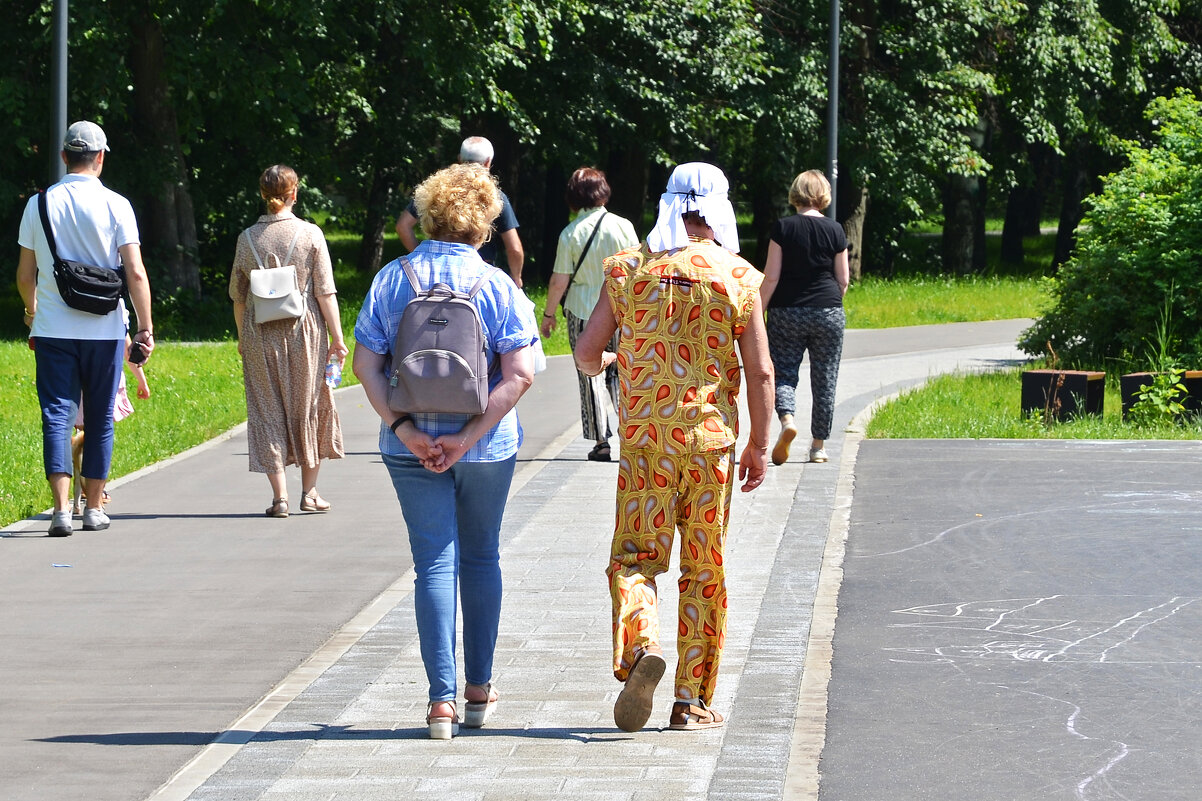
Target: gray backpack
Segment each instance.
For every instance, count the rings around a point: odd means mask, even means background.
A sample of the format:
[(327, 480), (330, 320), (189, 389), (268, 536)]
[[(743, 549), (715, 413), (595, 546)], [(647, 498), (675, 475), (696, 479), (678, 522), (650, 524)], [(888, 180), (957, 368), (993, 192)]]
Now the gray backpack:
[(388, 402), (390, 409), (399, 412), (480, 414), (487, 408), (489, 389), (489, 362), (486, 350), (487, 341), (479, 311), (473, 298), (497, 270), (494, 266), (478, 279), (467, 293), (459, 293), (442, 282), (424, 290), (408, 259), (402, 259), (402, 266), (415, 295), (403, 311), (391, 354), (392, 364)]

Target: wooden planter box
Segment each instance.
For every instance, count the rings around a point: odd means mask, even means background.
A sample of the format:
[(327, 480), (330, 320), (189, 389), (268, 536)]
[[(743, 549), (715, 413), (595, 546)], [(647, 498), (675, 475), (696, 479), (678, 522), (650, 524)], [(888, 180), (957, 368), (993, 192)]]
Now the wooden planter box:
[[(1123, 419), (1125, 420), (1128, 412), (1137, 400), (1140, 387), (1144, 385), (1150, 385), (1155, 374), (1150, 372), (1137, 372), (1120, 376), (1120, 389)], [(1186, 416), (1202, 414), (1202, 370), (1191, 370), (1184, 373), (1182, 381), (1186, 388), (1186, 395), (1179, 398), (1180, 402), (1184, 405)]]
[[(1081, 414), (1095, 414), (1100, 416), (1103, 412), (1105, 375), (1104, 371), (1079, 371), (1042, 369), (1022, 372), (1021, 401), (1023, 415), (1038, 412), (1041, 416), (1049, 407), (1049, 398), (1054, 398), (1059, 404), (1058, 410), (1053, 410), (1053, 417), (1058, 420)], [(1056, 389), (1061, 376), (1064, 382)]]

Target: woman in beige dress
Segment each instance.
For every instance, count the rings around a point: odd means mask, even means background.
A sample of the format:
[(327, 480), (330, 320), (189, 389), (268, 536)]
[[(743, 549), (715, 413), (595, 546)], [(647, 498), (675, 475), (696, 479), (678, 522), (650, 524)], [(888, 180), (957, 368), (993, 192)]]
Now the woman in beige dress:
[[(268, 211), (239, 237), (228, 291), (233, 302), (244, 375), (248, 420), (247, 429), (250, 472), (266, 473), (272, 490), (272, 502), (265, 515), (272, 517), (288, 517), (289, 509), (285, 465), (300, 465), (303, 496), (300, 505), (301, 511), (326, 512), (332, 507), (316, 490), (321, 458), (342, 458), (343, 450), (340, 425), (331, 390), (324, 380), (327, 361), (343, 364), (348, 353), (342, 331), (331, 262), (323, 234), (317, 226), (297, 218), (291, 210), (297, 199), (298, 177), (292, 168), (275, 164), (260, 176), (260, 190)], [(255, 253), (266, 267), (272, 254), (294, 266), (306, 305), (301, 317), (257, 323), (249, 294), (249, 272), (257, 268)]]

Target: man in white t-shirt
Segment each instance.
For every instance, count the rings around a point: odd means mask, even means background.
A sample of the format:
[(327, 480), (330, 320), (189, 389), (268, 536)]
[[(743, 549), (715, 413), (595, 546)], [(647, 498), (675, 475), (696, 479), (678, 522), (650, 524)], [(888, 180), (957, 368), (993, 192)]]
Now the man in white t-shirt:
[[(82, 396), (86, 433), (81, 469), (88, 505), (82, 514), (84, 531), (107, 530), (110, 522), (100, 505), (111, 462), (113, 435), (113, 405), (124, 363), (128, 316), (122, 299), (111, 313), (99, 315), (71, 308), (61, 299), (54, 276), (53, 259), (39, 211), (37, 195), (28, 200), (20, 227), (17, 284), (25, 306), (25, 322), (31, 326), (30, 347), (35, 350), (38, 394), (43, 424), (43, 461), (55, 504), (49, 536), (69, 536), (72, 532), (70, 487), (72, 470), (70, 438)], [(139, 325), (131, 340), (148, 357), (154, 348), (150, 287), (141, 256), (137, 224), (130, 202), (102, 185), (99, 179), (108, 149), (106, 134), (94, 122), (80, 121), (67, 128), (61, 155), (68, 171), (62, 180), (45, 190), (47, 214), (58, 257), (116, 270), (122, 269)]]

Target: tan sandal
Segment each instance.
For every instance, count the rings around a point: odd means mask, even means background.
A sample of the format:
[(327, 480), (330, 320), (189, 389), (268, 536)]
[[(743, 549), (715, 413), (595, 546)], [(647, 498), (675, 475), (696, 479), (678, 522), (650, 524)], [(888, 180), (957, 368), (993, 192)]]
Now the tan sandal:
[(271, 506), (267, 508), (265, 512), (266, 516), (276, 518), (287, 518), (289, 515), (289, 507), (287, 499), (281, 498), (274, 498)]
[(666, 663), (659, 646), (647, 646), (636, 659), (629, 672), (623, 689), (616, 700), (614, 708), (614, 721), (618, 728), (628, 732), (638, 732), (648, 721), (652, 713), (654, 692), (666, 669)]
[[(468, 684), (465, 688), (465, 714), (463, 726), (469, 728), (480, 728), (485, 725), (499, 701), (499, 694), (491, 683), (481, 685)], [(483, 701), (466, 700), (467, 689), (476, 688), (483, 690), (487, 700)]]
[(725, 721), (723, 717), (701, 702), (676, 701), (673, 705), (669, 728), (670, 730), (686, 731), (701, 730), (722, 727)]
[(328, 512), (331, 508), (331, 504), (322, 498), (315, 489), (303, 495), (300, 507), (300, 511), (311, 512)]
[[(428, 703), (426, 721), (429, 739), (449, 740), (459, 732), (459, 721), (456, 703), (452, 701), (432, 701)], [(448, 703), (453, 711), (451, 716), (433, 716), (433, 710), (436, 704)]]
[(792, 422), (782, 427), (778, 440), (773, 449), (771, 455), (771, 460), (773, 464), (778, 466), (785, 464), (789, 457), (790, 447), (792, 442), (797, 435), (798, 431), (795, 425)]

